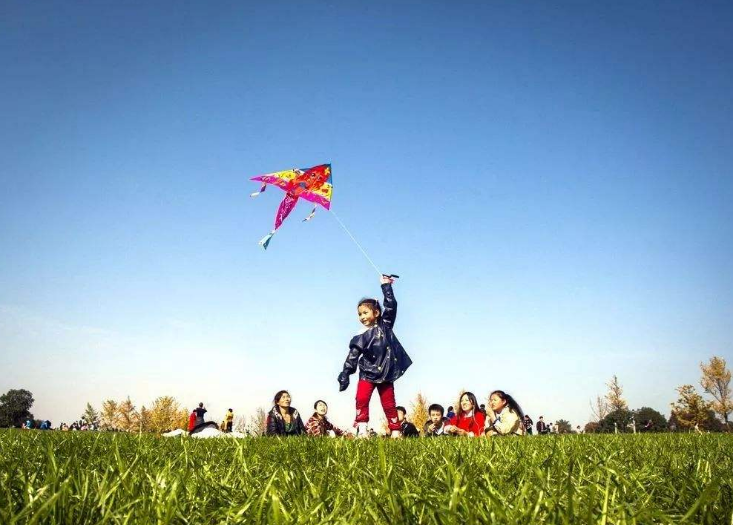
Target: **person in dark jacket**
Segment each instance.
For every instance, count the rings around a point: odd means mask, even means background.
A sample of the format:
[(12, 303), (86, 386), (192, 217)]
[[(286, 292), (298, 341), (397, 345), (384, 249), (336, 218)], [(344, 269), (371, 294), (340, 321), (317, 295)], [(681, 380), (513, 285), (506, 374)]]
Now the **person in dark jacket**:
[(288, 436), (305, 434), (306, 430), (301, 418), (297, 410), (290, 406), (291, 400), (290, 394), (285, 390), (278, 391), (274, 398), (274, 405), (268, 414), (266, 428), (266, 435), (271, 436)]
[(400, 424), (400, 431), (403, 437), (418, 437), (419, 433), (415, 425), (407, 420), (406, 414), (406, 410), (403, 406), (399, 406), (396, 408), (398, 416), (398, 420)]
[(196, 425), (199, 425), (204, 423), (204, 416), (207, 411), (204, 407), (204, 406), (203, 402), (200, 402), (198, 406), (193, 412), (195, 413), (196, 417)]
[(429, 437), (446, 436), (449, 434), (445, 432), (445, 427), (449, 420), (448, 418), (444, 417), (444, 409), (442, 405), (438, 404), (431, 404), (428, 409), (429, 419), (425, 423), (423, 431), (423, 436)]
[(397, 305), (392, 288), (393, 278), (382, 276), (381, 285), (384, 296), (384, 311), (376, 299), (362, 299), (357, 306), (358, 317), (364, 327), (362, 331), (351, 339), (347, 358), (338, 379), (341, 392), (349, 387), (349, 376), (355, 372), (358, 366), (360, 372), (356, 395), (356, 411), (355, 424), (358, 436), (364, 437), (368, 436), (369, 404), (374, 388), (378, 390), (382, 406), (393, 437), (399, 437), (401, 425), (398, 419), (394, 391), (394, 382), (402, 376), (412, 363), (410, 358), (395, 335), (393, 329), (396, 319)]
[(549, 430), (545, 422), (544, 421), (543, 416), (540, 416), (538, 421), (536, 425), (537, 433), (540, 435), (548, 434)]

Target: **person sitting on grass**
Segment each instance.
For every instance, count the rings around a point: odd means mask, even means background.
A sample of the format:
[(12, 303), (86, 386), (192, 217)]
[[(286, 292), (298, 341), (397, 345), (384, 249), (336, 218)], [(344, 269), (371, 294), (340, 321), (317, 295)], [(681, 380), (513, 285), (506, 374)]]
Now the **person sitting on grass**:
[(447, 433), (459, 436), (474, 437), (482, 435), (485, 422), (485, 417), (478, 409), (478, 403), (475, 395), (471, 392), (465, 392), (460, 397), (456, 414), (449, 422), (445, 429)]
[(291, 406), (291, 397), (288, 391), (282, 390), (276, 393), (274, 397), (274, 405), (268, 414), (266, 426), (266, 435), (271, 436), (288, 436), (305, 434), (306, 430), (298, 411)]
[(398, 420), (400, 424), (400, 430), (403, 437), (418, 437), (419, 433), (415, 425), (407, 420), (406, 413), (406, 409), (401, 406), (396, 407), (397, 412)]
[(496, 390), (491, 393), (489, 400), (489, 410), (487, 416), (485, 432), (487, 436), (518, 435), (525, 435), (524, 415), (521, 408), (512, 396), (501, 390)]
[(333, 425), (327, 418), (328, 407), (325, 401), (319, 400), (315, 402), (314, 407), (315, 411), (306, 424), (306, 431), (309, 436), (328, 436), (332, 437), (341, 436), (345, 436), (346, 432)]
[(444, 408), (439, 404), (431, 404), (428, 409), (429, 417), (425, 424), (423, 434), (426, 437), (434, 437), (447, 435), (445, 429), (448, 419), (444, 417)]

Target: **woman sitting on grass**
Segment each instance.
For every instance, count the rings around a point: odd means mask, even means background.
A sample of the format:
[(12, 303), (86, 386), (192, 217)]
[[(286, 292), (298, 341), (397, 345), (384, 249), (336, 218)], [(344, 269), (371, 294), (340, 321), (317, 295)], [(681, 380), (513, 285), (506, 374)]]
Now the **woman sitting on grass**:
[(487, 416), (485, 432), (487, 436), (506, 435), (525, 435), (525, 426), (523, 423), (524, 415), (521, 408), (511, 395), (507, 394), (501, 390), (496, 390), (490, 394), (489, 403), (489, 408)]
[(332, 437), (339, 436), (344, 436), (346, 433), (331, 423), (326, 416), (328, 409), (326, 402), (322, 400), (318, 400), (314, 405), (315, 411), (306, 424), (306, 431), (309, 436), (328, 436)]
[(266, 435), (271, 436), (288, 436), (305, 434), (306, 430), (301, 418), (297, 410), (290, 406), (291, 400), (290, 394), (285, 390), (278, 391), (274, 398), (274, 405), (267, 417)]
[(465, 392), (460, 397), (456, 414), (445, 427), (445, 432), (454, 435), (472, 437), (481, 436), (484, 428), (485, 420), (485, 415), (478, 410), (478, 405), (477, 400), (474, 394), (470, 392)]

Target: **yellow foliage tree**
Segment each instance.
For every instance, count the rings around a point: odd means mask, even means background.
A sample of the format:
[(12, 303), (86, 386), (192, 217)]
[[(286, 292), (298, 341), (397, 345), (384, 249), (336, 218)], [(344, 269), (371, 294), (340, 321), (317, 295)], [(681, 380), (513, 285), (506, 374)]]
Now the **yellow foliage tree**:
[(608, 393), (606, 395), (607, 404), (611, 412), (622, 410), (628, 410), (627, 402), (622, 398), (623, 390), (616, 375), (614, 375), (611, 381), (607, 385), (609, 389)]
[(126, 400), (119, 404), (117, 408), (116, 428), (123, 431), (130, 432), (139, 431), (139, 414), (128, 396)]
[(684, 385), (677, 388), (679, 394), (679, 398), (677, 402), (671, 404), (671, 419), (678, 424), (681, 429), (706, 428), (711, 415), (709, 403), (704, 400), (696, 391), (693, 385)]
[(100, 417), (100, 427), (105, 430), (110, 430), (116, 428), (118, 405), (116, 401), (110, 399), (103, 402), (102, 405)]
[(429, 407), (426, 397), (419, 391), (411, 407), (411, 413), (409, 418), (421, 434), (422, 434), (425, 424), (429, 420), (428, 405)]
[(730, 386), (731, 376), (731, 371), (727, 369), (726, 363), (725, 359), (715, 356), (710, 359), (709, 364), (700, 363), (700, 367), (702, 372), (701, 385), (706, 393), (710, 394), (714, 399), (711, 405), (712, 410), (720, 415), (725, 422), (727, 427), (729, 414), (733, 411), (733, 399)]
[(181, 428), (186, 429), (188, 414), (186, 410), (182, 408), (175, 398), (171, 396), (162, 396), (155, 399), (150, 410), (150, 422), (149, 427), (150, 431), (157, 433), (163, 433), (172, 430)]

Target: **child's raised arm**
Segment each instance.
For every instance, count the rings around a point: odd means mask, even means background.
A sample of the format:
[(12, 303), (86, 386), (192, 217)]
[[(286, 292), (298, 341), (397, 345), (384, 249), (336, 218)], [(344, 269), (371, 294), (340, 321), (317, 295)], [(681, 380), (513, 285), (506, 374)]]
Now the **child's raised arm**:
[(382, 276), (380, 281), (384, 296), (382, 317), (383, 321), (391, 326), (393, 326), (396, 320), (397, 308), (397, 303), (392, 288), (393, 279), (386, 276)]

